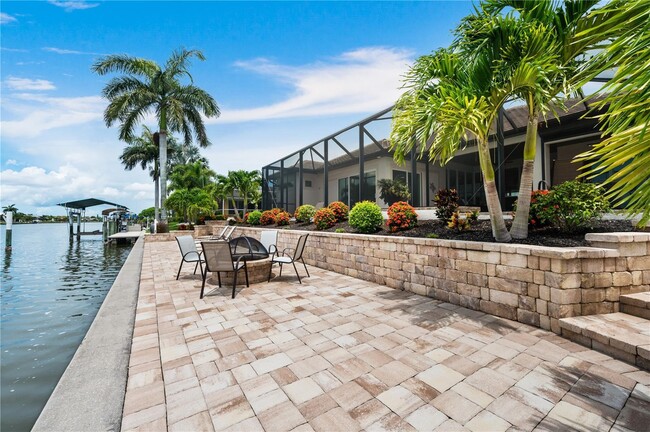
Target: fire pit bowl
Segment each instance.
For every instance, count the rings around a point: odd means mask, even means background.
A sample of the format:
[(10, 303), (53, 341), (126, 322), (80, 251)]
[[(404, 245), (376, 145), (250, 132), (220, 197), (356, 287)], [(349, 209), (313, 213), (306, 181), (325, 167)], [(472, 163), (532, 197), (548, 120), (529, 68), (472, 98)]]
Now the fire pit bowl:
[(263, 245), (255, 238), (244, 236), (240, 236), (229, 241), (231, 249), (233, 260), (239, 259), (240, 257), (247, 262), (265, 259), (269, 257), (269, 253)]
[[(249, 283), (253, 284), (267, 281), (269, 272), (271, 267), (271, 260), (268, 252), (264, 246), (255, 238), (244, 236), (232, 239), (229, 243), (231, 248), (233, 259), (235, 261), (241, 257), (245, 260), (248, 268), (249, 279)], [(221, 278), (222, 286), (232, 286), (234, 276), (232, 272), (221, 272)], [(211, 284), (219, 284), (215, 273), (206, 281)], [(238, 285), (245, 285), (245, 278), (240, 274), (238, 278)]]

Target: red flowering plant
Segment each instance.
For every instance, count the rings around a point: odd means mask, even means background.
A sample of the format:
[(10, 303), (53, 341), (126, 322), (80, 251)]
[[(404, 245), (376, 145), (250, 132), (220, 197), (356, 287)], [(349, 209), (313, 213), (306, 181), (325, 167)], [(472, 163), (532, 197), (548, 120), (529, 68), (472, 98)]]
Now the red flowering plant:
[(391, 205), (388, 210), (388, 216), (387, 225), (392, 232), (411, 229), (417, 225), (417, 218), (418, 216), (413, 207), (406, 202), (400, 201)]
[(531, 198), (529, 216), (529, 223), (531, 227), (540, 228), (548, 225), (548, 206), (549, 208), (548, 197), (549, 191), (544, 189), (545, 190), (535, 190), (531, 192)]
[(289, 225), (290, 220), (291, 216), (288, 212), (281, 212), (276, 215), (275, 219), (275, 223), (279, 226), (284, 226)]
[(328, 206), (317, 211), (314, 216), (314, 223), (318, 230), (322, 230), (333, 227), (337, 221), (335, 214)]
[(259, 220), (260, 225), (271, 225), (275, 223), (275, 218), (276, 214), (271, 210), (267, 210), (267, 211), (262, 212), (261, 216)]
[(345, 221), (348, 217), (349, 211), (349, 207), (341, 201), (336, 201), (331, 203), (328, 207), (334, 214), (337, 222)]

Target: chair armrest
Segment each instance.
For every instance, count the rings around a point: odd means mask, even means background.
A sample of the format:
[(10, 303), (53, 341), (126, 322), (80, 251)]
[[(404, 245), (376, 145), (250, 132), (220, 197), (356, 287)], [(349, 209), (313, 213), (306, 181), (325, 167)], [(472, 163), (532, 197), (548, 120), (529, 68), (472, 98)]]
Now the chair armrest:
[[(240, 262), (244, 257), (243, 255), (239, 257), (236, 262), (235, 271), (239, 268), (239, 264)], [(246, 262), (244, 259), (244, 266), (246, 266)]]
[(269, 247), (269, 248), (268, 252), (274, 254), (278, 251), (277, 246), (275, 244), (271, 244)]
[(296, 249), (289, 247), (288, 247), (284, 249), (283, 249), (282, 253), (279, 255), (283, 256), (285, 255), (287, 251), (292, 251)]

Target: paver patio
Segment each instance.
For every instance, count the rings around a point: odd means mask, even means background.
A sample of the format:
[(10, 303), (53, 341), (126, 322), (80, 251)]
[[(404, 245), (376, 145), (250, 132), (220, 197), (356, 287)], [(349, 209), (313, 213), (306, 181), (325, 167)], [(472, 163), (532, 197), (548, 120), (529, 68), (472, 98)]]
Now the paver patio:
[(180, 256), (175, 242), (146, 242), (122, 425), (122, 430), (212, 431), (217, 430), (266, 431), (493, 430), (647, 430), (650, 424), (650, 373), (540, 329), (313, 267), (301, 286), (289, 267), (281, 279), (237, 289), (237, 297), (231, 300), (228, 286), (199, 300), (200, 279), (187, 264), (178, 282), (175, 278)]

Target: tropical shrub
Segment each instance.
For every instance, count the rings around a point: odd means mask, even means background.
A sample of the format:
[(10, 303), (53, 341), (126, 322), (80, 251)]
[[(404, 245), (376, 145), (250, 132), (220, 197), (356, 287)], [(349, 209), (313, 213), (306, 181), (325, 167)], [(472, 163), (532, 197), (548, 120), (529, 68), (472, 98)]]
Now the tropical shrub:
[(268, 210), (263, 212), (262, 213), (260, 219), (260, 224), (265, 226), (267, 225), (271, 225), (275, 223), (275, 218), (277, 214), (272, 210)]
[(358, 231), (362, 233), (372, 233), (377, 231), (383, 223), (383, 216), (381, 212), (381, 208), (374, 202), (368, 201), (361, 201), (354, 206), (349, 215), (349, 224)]
[(575, 181), (567, 181), (552, 188), (549, 193), (537, 195), (535, 206), (535, 213), (541, 223), (547, 223), (563, 231), (568, 232), (585, 229), (591, 226), (595, 220), (599, 218), (610, 209), (609, 203), (601, 188), (594, 184)]
[(278, 213), (275, 218), (275, 222), (278, 226), (282, 226), (289, 225), (290, 219), (291, 219), (291, 215), (287, 212), (282, 212)]
[(314, 206), (306, 204), (297, 208), (294, 214), (296, 221), (304, 223), (309, 223), (314, 216), (316, 212), (316, 210)]
[(406, 184), (399, 180), (386, 179), (382, 179), (377, 182), (380, 192), (379, 196), (387, 205), (391, 206), (395, 203), (401, 201), (407, 201), (412, 197)]
[(434, 202), (436, 206), (436, 214), (438, 218), (445, 222), (449, 222), (456, 211), (457, 213), (459, 206), (459, 196), (456, 189), (440, 189), (436, 194), (434, 198)]
[(323, 208), (315, 212), (314, 219), (314, 223), (318, 230), (322, 230), (333, 227), (337, 221), (335, 213), (328, 207)]
[(246, 220), (250, 225), (260, 225), (260, 220), (262, 216), (262, 212), (258, 210), (256, 210), (249, 213), (248, 212), (248, 216)]
[[(542, 190), (535, 190), (531, 191), (531, 195), (529, 215), (529, 226), (532, 228), (540, 228), (549, 225), (549, 222), (545, 219), (541, 219), (544, 212), (544, 207), (549, 206), (545, 197), (549, 194), (549, 191), (545, 189)], [(517, 202), (514, 206), (514, 211), (517, 212)]]
[(458, 212), (454, 212), (451, 217), (448, 223), (447, 222), (447, 227), (453, 230), (458, 231), (462, 231), (469, 230), (471, 226), (470, 220), (467, 218), (461, 218), (460, 213)]
[(341, 222), (347, 219), (349, 212), (349, 207), (341, 201), (336, 201), (331, 203), (328, 207), (335, 215), (337, 222)]
[(411, 229), (417, 225), (417, 218), (418, 216), (413, 207), (406, 202), (402, 201), (398, 201), (390, 206), (388, 210), (388, 216), (387, 225), (392, 232)]
[(159, 233), (168, 233), (169, 231), (169, 227), (167, 222), (165, 221), (161, 221), (157, 223), (156, 228), (156, 232)]

